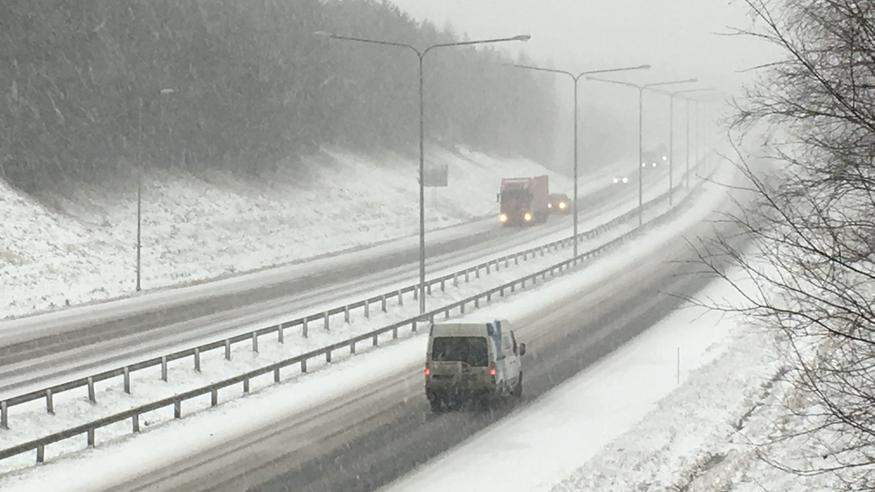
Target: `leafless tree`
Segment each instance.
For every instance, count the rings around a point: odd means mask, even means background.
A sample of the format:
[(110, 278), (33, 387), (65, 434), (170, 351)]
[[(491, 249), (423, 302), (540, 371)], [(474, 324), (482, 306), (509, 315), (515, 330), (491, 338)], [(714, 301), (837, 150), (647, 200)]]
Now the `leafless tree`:
[[(740, 291), (745, 301), (739, 305), (718, 307), (742, 313), (775, 331), (787, 349), (792, 378), (802, 401), (788, 402), (787, 418), (795, 424), (776, 423), (775, 440), (791, 441), (793, 449), (813, 451), (799, 459), (778, 459), (766, 453), (764, 457), (783, 469), (803, 475), (831, 473), (849, 490), (875, 490), (875, 239), (875, 22), (875, 2), (868, 0), (747, 0), (755, 25), (737, 34), (757, 37), (779, 48), (783, 58), (759, 69), (759, 76), (737, 103), (737, 114), (731, 129), (736, 144), (764, 129), (768, 139), (763, 151), (776, 165), (770, 177), (747, 165), (756, 159), (740, 150), (742, 167), (756, 199), (753, 206), (732, 217), (749, 239), (743, 248), (725, 237), (703, 247), (701, 258)], [(717, 257), (729, 255), (743, 273), (742, 278), (732, 274)]]

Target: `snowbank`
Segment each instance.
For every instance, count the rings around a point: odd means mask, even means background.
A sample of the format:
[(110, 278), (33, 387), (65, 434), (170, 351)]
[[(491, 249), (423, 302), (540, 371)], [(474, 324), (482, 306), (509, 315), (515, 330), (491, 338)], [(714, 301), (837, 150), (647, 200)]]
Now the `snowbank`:
[[(207, 280), (310, 258), (414, 234), (418, 231), (417, 166), (415, 160), (392, 154), (368, 158), (334, 149), (304, 159), (304, 172), (282, 170), (257, 180), (213, 172), (200, 176), (177, 173), (152, 173), (144, 179), (143, 193), (142, 285), (147, 290)], [(40, 202), (0, 182), (0, 318), (24, 315), (65, 306), (115, 298), (133, 293), (135, 280), (136, 192), (135, 185), (84, 185), (68, 196), (51, 196)], [(495, 197), (500, 176), (550, 174), (553, 189), (569, 190), (569, 180), (525, 159), (500, 159), (464, 150), (453, 152), (430, 148), (428, 161), (448, 164), (450, 187), (426, 190), (427, 227), (433, 229), (454, 225), (496, 212)]]

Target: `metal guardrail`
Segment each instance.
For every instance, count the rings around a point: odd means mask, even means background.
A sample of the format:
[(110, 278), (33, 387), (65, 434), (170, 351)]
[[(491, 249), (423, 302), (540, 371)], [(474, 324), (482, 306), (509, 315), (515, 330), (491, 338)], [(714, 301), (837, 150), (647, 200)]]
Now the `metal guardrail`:
[[(418, 298), (418, 283), (355, 302), (226, 338), (104, 371), (91, 375), (0, 400), (0, 429), (9, 429), (9, 408), (33, 401), (45, 399), (47, 413), (54, 414), (54, 395), (71, 390), (86, 387), (90, 402), (96, 403), (95, 383), (122, 376), (124, 392), (131, 394), (130, 376), (132, 372), (160, 366), (162, 380), (167, 381), (168, 363), (191, 357), (196, 371), (200, 371), (200, 358), (202, 353), (224, 347), (225, 359), (230, 361), (232, 345), (249, 341), (254, 352), (258, 352), (259, 337), (275, 333), (279, 342), (283, 343), (286, 329), (299, 327), (305, 339), (313, 323), (321, 323), (323, 330), (330, 331), (330, 318), (342, 314), (345, 322), (349, 322), (352, 310), (363, 309), (365, 317), (369, 319), (371, 306), (379, 303), (382, 312), (387, 312), (389, 300), (396, 299), (398, 305), (403, 306), (404, 296), (412, 294), (414, 301)], [(447, 281), (457, 285), (460, 280), (469, 281), (471, 276), (480, 277), (481, 271), (490, 274), (493, 269), (499, 271), (502, 266), (509, 267), (511, 262), (518, 266), (520, 258), (524, 261), (539, 255), (564, 249), (573, 245), (574, 237), (569, 237), (491, 259), (446, 275), (430, 279), (426, 283), (427, 293), (431, 294), (433, 287), (440, 286), (441, 291), (445, 290)], [(637, 218), (636, 208), (584, 232), (578, 234), (578, 240), (593, 239), (625, 222)], [(644, 207), (648, 208), (668, 198), (668, 191), (644, 203)]]
[[(241, 383), (244, 394), (249, 393), (251, 380), (256, 377), (273, 373), (275, 383), (281, 382), (281, 369), (300, 364), (300, 373), (307, 373), (307, 361), (319, 357), (325, 357), (326, 363), (331, 363), (332, 353), (347, 347), (352, 355), (356, 353), (356, 345), (369, 340), (373, 346), (379, 346), (379, 336), (392, 332), (392, 341), (398, 338), (400, 329), (410, 325), (412, 334), (417, 331), (418, 324), (427, 321), (432, 324), (436, 317), (442, 315), (448, 319), (455, 309), (464, 315), (467, 305), (477, 309), (482, 302), (490, 303), (495, 296), (502, 297), (520, 288), (537, 285), (539, 277), (542, 282), (616, 247), (632, 236), (651, 226), (655, 222), (676, 212), (705, 181), (700, 181), (671, 209), (642, 225), (604, 244), (577, 256), (554, 264), (546, 268), (428, 312), (422, 317), (418, 316), (399, 321), (383, 327), (309, 352), (285, 359), (233, 377), (108, 416), (5, 449), (0, 450), (0, 461), (30, 451), (36, 450), (36, 464), (45, 462), (45, 449), (47, 445), (85, 434), (87, 447), (94, 447), (96, 430), (109, 425), (130, 420), (133, 434), (140, 431), (139, 415), (173, 405), (175, 419), (182, 418), (182, 402), (210, 394), (212, 407), (218, 406), (218, 391)], [(128, 375), (133, 367), (149, 367), (155, 364), (153, 359), (123, 368), (123, 374)], [(251, 333), (282, 332), (281, 324)], [(93, 399), (93, 378), (88, 378), (89, 398)], [(47, 404), (51, 412), (51, 389), (46, 389)], [(647, 203), (651, 204), (667, 197), (668, 192)], [(204, 346), (216, 348), (226, 344), (215, 342)], [(188, 355), (196, 354), (198, 349), (183, 351)], [(240, 335), (234, 339), (247, 340), (247, 335)], [(119, 369), (104, 374), (119, 375)], [(65, 386), (73, 388), (76, 382), (70, 382)], [(161, 358), (166, 365), (166, 356)], [(162, 371), (162, 376), (166, 376), (166, 371)]]

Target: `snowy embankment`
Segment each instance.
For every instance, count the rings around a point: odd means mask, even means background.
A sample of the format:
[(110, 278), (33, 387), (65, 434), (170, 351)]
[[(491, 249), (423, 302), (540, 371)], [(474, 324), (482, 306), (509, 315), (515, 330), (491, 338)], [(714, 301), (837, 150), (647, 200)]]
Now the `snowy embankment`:
[[(418, 229), (418, 194), (415, 160), (391, 154), (377, 158), (326, 150), (296, 166), (304, 171), (283, 170), (257, 179), (218, 173), (200, 175), (161, 173), (148, 174), (143, 184), (142, 285), (147, 290), (194, 283), (324, 255), (415, 234)], [(38, 201), (0, 182), (0, 319), (133, 294), (135, 282), (136, 183), (77, 186), (63, 195), (53, 194)], [(552, 189), (569, 192), (571, 181), (525, 159), (495, 158), (476, 152), (429, 149), (429, 162), (449, 165), (449, 187), (426, 190), (427, 227), (434, 230), (496, 213), (495, 198), (501, 176), (550, 174)]]

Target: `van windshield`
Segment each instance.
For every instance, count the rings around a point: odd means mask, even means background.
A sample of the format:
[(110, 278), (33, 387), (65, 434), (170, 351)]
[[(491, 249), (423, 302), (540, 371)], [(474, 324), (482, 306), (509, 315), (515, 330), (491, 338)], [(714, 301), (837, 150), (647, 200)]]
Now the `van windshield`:
[(488, 358), (486, 340), (484, 337), (437, 337), (433, 339), (432, 350), (432, 361), (459, 361), (475, 367), (484, 367), (488, 365)]

